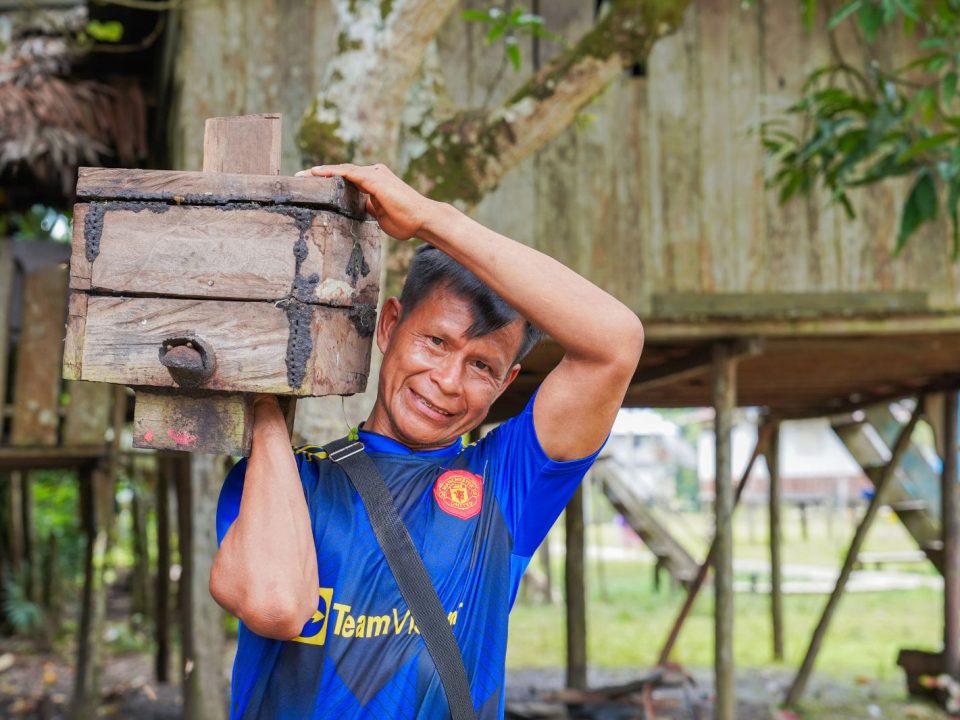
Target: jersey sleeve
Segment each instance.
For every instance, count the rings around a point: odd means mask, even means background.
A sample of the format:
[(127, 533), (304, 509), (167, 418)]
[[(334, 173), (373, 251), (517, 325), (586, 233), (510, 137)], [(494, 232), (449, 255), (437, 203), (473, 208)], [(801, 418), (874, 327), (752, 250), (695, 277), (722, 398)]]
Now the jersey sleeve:
[(534, 394), (522, 412), (499, 426), (480, 441), (484, 446), (481, 455), (486, 477), (491, 479), (493, 493), (503, 513), (514, 540), (513, 554), (523, 557), (532, 556), (570, 499), (602, 448), (588, 456), (570, 461), (556, 461), (549, 458), (543, 449), (536, 434), (533, 417)]
[(216, 515), (216, 527), (218, 547), (222, 542), (230, 527), (238, 516), (242, 494), (247, 463), (247, 458), (243, 458), (229, 470), (222, 486), (218, 500)]
[[(242, 496), (247, 465), (247, 458), (243, 458), (229, 470), (222, 486), (218, 501), (216, 513), (216, 527), (218, 547), (222, 542), (230, 527), (238, 516)], [(306, 483), (305, 470), (306, 464), (318, 458), (327, 457), (318, 446), (309, 445), (294, 449), (294, 454), (301, 483)], [(306, 485), (304, 491), (306, 496), (307, 490)]]

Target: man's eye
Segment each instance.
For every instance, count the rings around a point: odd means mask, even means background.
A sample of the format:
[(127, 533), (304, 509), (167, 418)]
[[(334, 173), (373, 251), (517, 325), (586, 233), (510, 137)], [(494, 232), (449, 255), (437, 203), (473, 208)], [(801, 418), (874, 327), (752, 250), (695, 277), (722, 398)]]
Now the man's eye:
[(481, 370), (485, 370), (489, 369), (489, 365), (484, 362), (480, 360), (475, 360), (474, 364), (476, 368)]
[(442, 339), (438, 337), (434, 336), (430, 336), (430, 341), (433, 345), (438, 346), (442, 345)]

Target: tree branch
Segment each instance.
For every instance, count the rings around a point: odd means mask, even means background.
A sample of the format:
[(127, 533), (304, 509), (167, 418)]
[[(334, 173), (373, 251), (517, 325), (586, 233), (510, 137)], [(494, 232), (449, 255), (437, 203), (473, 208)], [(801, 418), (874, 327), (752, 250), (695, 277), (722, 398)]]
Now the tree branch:
[(504, 173), (545, 145), (571, 124), (577, 113), (613, 81), (624, 68), (644, 61), (655, 41), (676, 31), (691, 0), (614, 0), (608, 13), (571, 48), (545, 66), (505, 103), (489, 112), (467, 110), (440, 124), (425, 140), (425, 150), (410, 161), (405, 173), (406, 179), (418, 189), (436, 199), (471, 207), (496, 186)]
[[(427, 48), (457, 4), (457, 0), (337, 0), (335, 6), (339, 19), (338, 54), (327, 66), (324, 88), (304, 117), (299, 133), (300, 145), (307, 160), (314, 163), (351, 161), (392, 163), (395, 159), (400, 119), (409, 89), (419, 70)], [(374, 113), (378, 121), (370, 121)]]

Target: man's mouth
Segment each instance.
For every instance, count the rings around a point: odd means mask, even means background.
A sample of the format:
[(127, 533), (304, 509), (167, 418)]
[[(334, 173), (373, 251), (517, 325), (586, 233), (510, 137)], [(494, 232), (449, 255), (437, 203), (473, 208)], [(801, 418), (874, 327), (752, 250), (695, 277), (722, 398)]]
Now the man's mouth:
[(435, 405), (419, 394), (411, 390), (412, 393), (419, 402), (429, 409), (437, 413), (446, 417), (451, 417), (452, 413), (441, 408)]

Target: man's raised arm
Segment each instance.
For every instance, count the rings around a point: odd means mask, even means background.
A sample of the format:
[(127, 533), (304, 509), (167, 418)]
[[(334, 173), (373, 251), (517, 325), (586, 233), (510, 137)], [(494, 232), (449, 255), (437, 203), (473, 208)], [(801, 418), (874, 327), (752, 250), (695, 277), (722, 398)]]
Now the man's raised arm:
[(296, 637), (317, 607), (318, 570), (315, 547), (309, 514), (285, 422), (275, 397), (262, 395), (256, 402), (252, 451), (247, 465), (239, 512), (223, 540), (213, 563), (210, 580), (210, 592), (220, 605), (241, 619), (250, 630), (264, 637), (286, 640)]
[(533, 324), (552, 337), (566, 351), (563, 359), (541, 385), (534, 407), (534, 421), (540, 443), (549, 457), (556, 460), (576, 459), (593, 453), (607, 436), (639, 360), (643, 344), (643, 326), (635, 314), (622, 303), (570, 269), (546, 255), (482, 226), (449, 204), (432, 201), (416, 192), (384, 166), (333, 165), (316, 167), (299, 174), (346, 177), (372, 196), (367, 209), (375, 216), (386, 233), (401, 240), (416, 237), (430, 243), (468, 268)]

